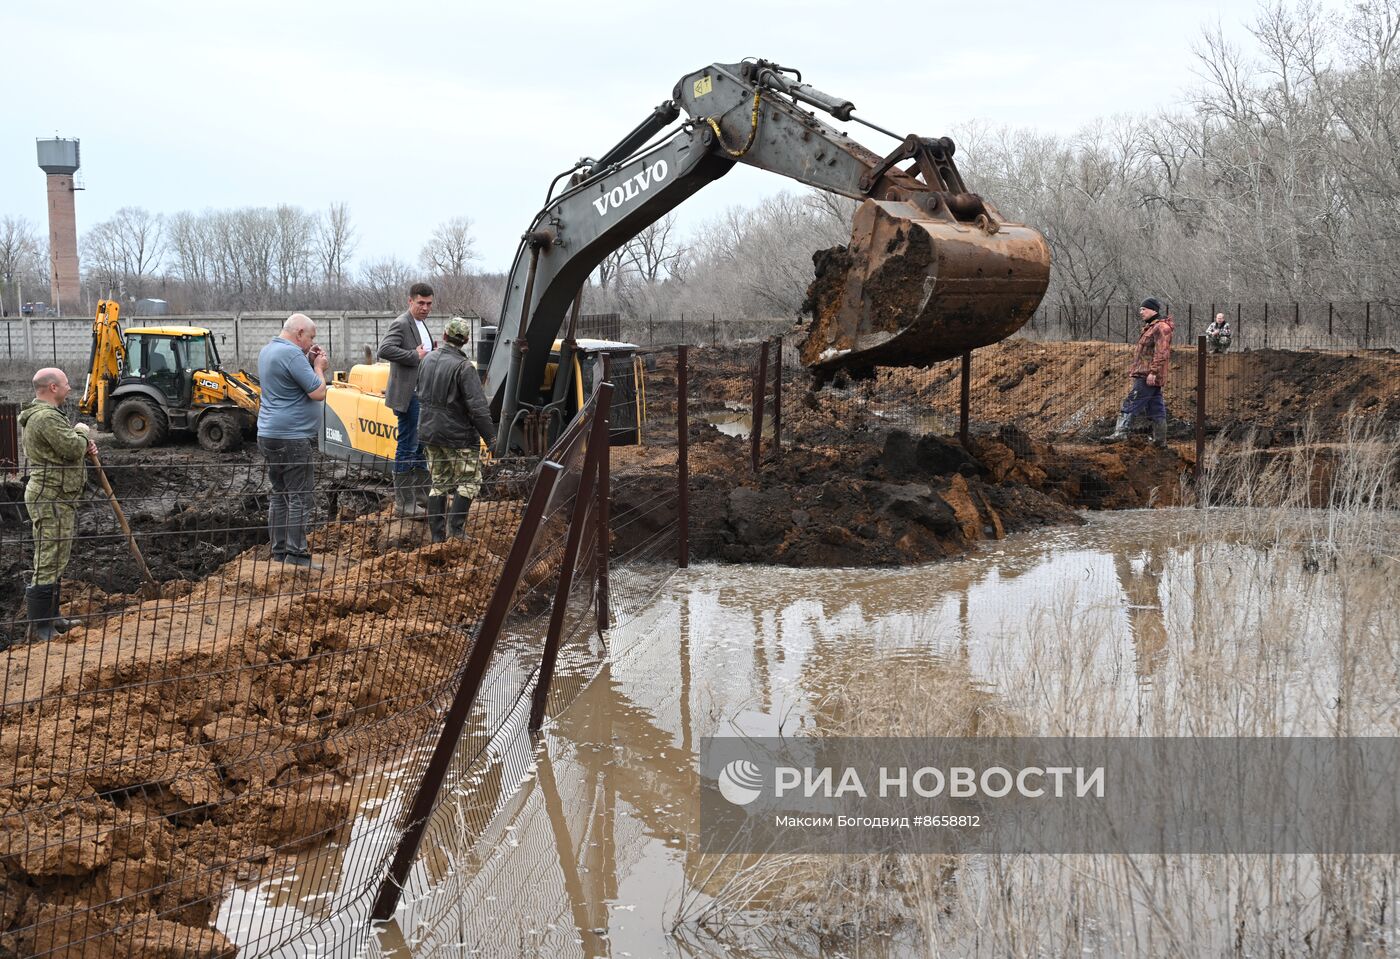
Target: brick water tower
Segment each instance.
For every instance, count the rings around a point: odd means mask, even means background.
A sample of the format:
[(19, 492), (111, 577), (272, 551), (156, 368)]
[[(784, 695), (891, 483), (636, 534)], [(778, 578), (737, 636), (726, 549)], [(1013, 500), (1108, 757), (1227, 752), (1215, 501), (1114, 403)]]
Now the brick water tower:
[(74, 177), (80, 165), (78, 138), (37, 139), (38, 164), (47, 175), (48, 214), (50, 255), (50, 306), (57, 313), (77, 313), (80, 305), (79, 292), (79, 270), (74, 192), (81, 187), (75, 185)]

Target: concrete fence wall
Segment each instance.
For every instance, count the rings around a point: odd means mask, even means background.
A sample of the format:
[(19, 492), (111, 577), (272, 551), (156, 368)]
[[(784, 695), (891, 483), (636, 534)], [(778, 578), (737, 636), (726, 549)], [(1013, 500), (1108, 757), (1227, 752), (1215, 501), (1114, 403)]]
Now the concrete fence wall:
[[(71, 368), (75, 364), (86, 365), (90, 356), (92, 319), (75, 317), (46, 318), (12, 317), (0, 319), (0, 361), (12, 361), (38, 366), (52, 364)], [(225, 367), (254, 366), (260, 348), (279, 332), (287, 314), (279, 313), (206, 314), (123, 319), (122, 328), (150, 326), (192, 326), (208, 328), (213, 333)], [(308, 314), (318, 323), (318, 342), (330, 352), (333, 367), (345, 368), (361, 360), (364, 346), (375, 347), (397, 313), (313, 313)], [(449, 317), (444, 314), (431, 316), (428, 325), (438, 336)]]

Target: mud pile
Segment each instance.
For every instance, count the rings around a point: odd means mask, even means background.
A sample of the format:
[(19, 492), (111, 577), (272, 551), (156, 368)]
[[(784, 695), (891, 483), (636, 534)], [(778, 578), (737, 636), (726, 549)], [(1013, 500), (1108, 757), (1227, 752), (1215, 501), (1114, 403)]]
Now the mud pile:
[[(1309, 417), (1319, 436), (1344, 436), (1351, 411), (1400, 424), (1400, 357), (1386, 352), (1347, 353), (1259, 350), (1207, 357), (1207, 428), (1238, 436), (1252, 428), (1259, 431), (1261, 444), (1289, 442), (1302, 435)], [(973, 423), (1014, 424), (1034, 435), (1088, 437), (1110, 425), (1128, 385), (1126, 374), (1133, 346), (1100, 342), (1044, 343), (1015, 338), (975, 351), (971, 363), (970, 406)], [(864, 389), (886, 409), (915, 408), (957, 411), (961, 377), (958, 364), (949, 363), (926, 370), (894, 369), (880, 370)], [(1165, 399), (1180, 436), (1188, 432), (1194, 416), (1197, 354), (1194, 348), (1175, 347)]]
[(8, 707), (0, 717), (0, 747), (16, 764), (0, 794), (0, 955), (30, 955), (74, 943), (64, 956), (232, 956), (232, 945), (208, 925), (227, 887), (308, 846), (336, 838), (347, 823), (349, 776), (402, 756), (422, 733), (469, 640), (458, 626), (479, 616), (518, 522), (518, 504), (494, 503), (469, 517), (468, 539), (424, 546), (422, 524), (393, 522), (383, 515), (313, 533), (313, 546), (325, 561), (324, 573), (309, 573), (269, 561), (264, 548), (243, 553), (198, 583), (167, 584), (165, 597), (138, 603), (74, 629), (62, 639), (0, 653)]
[[(964, 554), (975, 542), (1041, 526), (1081, 523), (1073, 507), (1124, 508), (1176, 502), (1188, 464), (1178, 453), (1135, 440), (1112, 446), (1059, 446), (1033, 440), (1014, 427), (971, 440), (968, 450), (947, 437), (893, 431), (881, 437), (853, 435), (815, 439), (805, 435), (775, 462), (768, 451), (759, 476), (751, 474), (748, 444), (702, 423), (691, 429), (691, 540), (693, 558), (797, 566), (893, 566)], [(674, 449), (614, 450), (614, 516), (638, 517), (616, 533), (619, 553), (656, 535), (677, 518), (671, 505), (676, 484)]]

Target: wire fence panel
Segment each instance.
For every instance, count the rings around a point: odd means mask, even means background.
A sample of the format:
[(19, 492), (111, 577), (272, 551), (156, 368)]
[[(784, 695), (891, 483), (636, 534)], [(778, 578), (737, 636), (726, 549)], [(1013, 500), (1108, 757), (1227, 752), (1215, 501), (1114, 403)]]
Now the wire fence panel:
[[(26, 509), (0, 511), (0, 551), (6, 565), (0, 636), (4, 684), (0, 737), (10, 773), (0, 784), (5, 879), (0, 954), (33, 955), (265, 954), (364, 941), (369, 909), (401, 832), (403, 810), (420, 780), (534, 482), (533, 461), (490, 463), (461, 537), (430, 545), (425, 524), (392, 515), (383, 478), (318, 456), (294, 465), (312, 470), (309, 545), (318, 569), (280, 563), (269, 554), (267, 516), (271, 493), (262, 456), (249, 450), (217, 464), (167, 450), (108, 455), (104, 470), (133, 534), (129, 542), (91, 471), (30, 470), (31, 494), (75, 517), (61, 545), (73, 552), (61, 586), (62, 614), (75, 625), (49, 641), (29, 642), (27, 598), (16, 586), (37, 545)], [(539, 668), (539, 626), (549, 613), (586, 448), (586, 432), (575, 431), (553, 452), (564, 466), (442, 794), (473, 797), (461, 822), (478, 831), (518, 785), (524, 767), (503, 743)], [(562, 710), (606, 655), (591, 611), (596, 581), (597, 531), (589, 529), (567, 602), (565, 643), (547, 711)], [(132, 544), (151, 571), (152, 583), (140, 574)], [(434, 817), (433, 849), (446, 828)]]
[(612, 451), (611, 499), (615, 506), (610, 518), (610, 565), (625, 574), (611, 577), (609, 603), (613, 625), (626, 622), (641, 614), (676, 568), (679, 489), (678, 485), (677, 350), (672, 347), (640, 352), (632, 366), (632, 378), (636, 385), (632, 398), (626, 397), (622, 377), (615, 377), (620, 396), (614, 403), (633, 403), (641, 425), (641, 443), (621, 443), (615, 430)]
[[(418, 779), (423, 756), (519, 516), (518, 482), (491, 478), (470, 511), (466, 538), (426, 547), (423, 526), (391, 517), (378, 479), (318, 459), (310, 545), (322, 569), (304, 569), (274, 561), (263, 544), (268, 496), (263, 467), (253, 455), (241, 463), (199, 466), (112, 464), (106, 472), (158, 583), (143, 586), (105, 497), (85, 485), (70, 501), (78, 518), (70, 546), (81, 559), (63, 585), (64, 613), (77, 625), (51, 642), (26, 643), (20, 616), (2, 623), (5, 690), (0, 729), (13, 777), (3, 786), (7, 881), (25, 894), (5, 941), (20, 955), (45, 955), (75, 946), (132, 955), (179, 949), (216, 952), (231, 942), (256, 955), (338, 923), (377, 886), (405, 784)], [(5, 523), (5, 556), (32, 555), (29, 524)], [(275, 882), (299, 884), (307, 898), (273, 910), (268, 897)]]

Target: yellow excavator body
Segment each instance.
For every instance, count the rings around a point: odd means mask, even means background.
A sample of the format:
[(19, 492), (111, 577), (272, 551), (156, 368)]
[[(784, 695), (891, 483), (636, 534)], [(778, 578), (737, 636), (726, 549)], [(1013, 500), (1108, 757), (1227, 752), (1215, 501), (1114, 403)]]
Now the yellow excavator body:
[[(348, 371), (337, 371), (328, 384), (318, 445), (323, 453), (338, 459), (388, 472), (394, 461), (398, 437), (397, 415), (385, 403), (389, 371), (388, 362), (357, 364)], [(615, 387), (613, 443), (640, 442), (640, 419), (645, 415), (644, 406), (639, 404), (639, 375), (634, 344), (597, 340), (580, 339), (572, 358), (568, 412), (571, 417), (582, 407), (599, 372), (598, 357), (605, 353), (612, 357), (611, 374)], [(558, 371), (562, 341), (556, 340), (541, 392), (551, 392)]]

